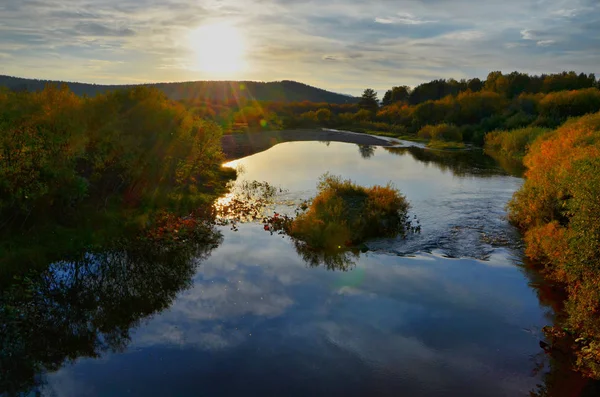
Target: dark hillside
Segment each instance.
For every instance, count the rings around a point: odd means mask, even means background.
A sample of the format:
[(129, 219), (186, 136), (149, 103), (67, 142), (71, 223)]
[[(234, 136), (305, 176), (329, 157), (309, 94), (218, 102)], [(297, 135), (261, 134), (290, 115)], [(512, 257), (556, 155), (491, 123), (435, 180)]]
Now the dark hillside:
[[(189, 82), (163, 83), (144, 84), (145, 86), (157, 88), (166, 93), (169, 98), (174, 100), (189, 99), (209, 99), (215, 101), (226, 101), (236, 98), (250, 98), (262, 101), (302, 102), (302, 101), (334, 103), (336, 104), (355, 103), (359, 100), (353, 97), (328, 91), (293, 81), (265, 82), (243, 81), (193, 81)], [(40, 91), (49, 83), (60, 84), (64, 82), (21, 78), (0, 75), (0, 86), (5, 86), (12, 90), (19, 91)], [(84, 95), (93, 96), (97, 94), (122, 88), (128, 88), (134, 85), (102, 85), (72, 82), (65, 82), (75, 94), (80, 96)]]

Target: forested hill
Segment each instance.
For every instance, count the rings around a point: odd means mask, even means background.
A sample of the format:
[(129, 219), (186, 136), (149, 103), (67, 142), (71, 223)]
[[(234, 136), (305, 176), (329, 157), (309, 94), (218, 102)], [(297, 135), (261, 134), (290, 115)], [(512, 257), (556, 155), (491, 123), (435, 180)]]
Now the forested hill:
[[(331, 103), (335, 104), (358, 103), (358, 98), (328, 91), (297, 82), (291, 81), (267, 82), (239, 81), (193, 81), (188, 82), (144, 84), (146, 86), (156, 87), (166, 93), (168, 97), (175, 100), (188, 99), (208, 99), (221, 102), (232, 100), (236, 98), (250, 98), (262, 101), (299, 102), (303, 101)], [(22, 78), (0, 75), (0, 86), (5, 86), (12, 90), (19, 91), (38, 91), (43, 89), (47, 83), (60, 84), (64, 82)], [(84, 95), (93, 96), (99, 93), (124, 88), (131, 87), (131, 85), (104, 85), (70, 82), (65, 82), (75, 94), (80, 96)]]

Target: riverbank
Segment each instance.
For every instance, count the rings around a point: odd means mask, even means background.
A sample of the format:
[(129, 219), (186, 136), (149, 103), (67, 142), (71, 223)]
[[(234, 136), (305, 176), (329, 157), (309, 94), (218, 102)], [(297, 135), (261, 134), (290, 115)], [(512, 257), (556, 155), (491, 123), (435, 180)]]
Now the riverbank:
[(351, 143), (360, 145), (383, 146), (393, 146), (395, 143), (384, 137), (379, 137), (365, 134), (339, 131), (333, 130), (311, 129), (296, 130), (270, 131), (265, 132), (226, 134), (222, 136), (221, 141), (224, 154), (228, 160), (234, 160), (264, 151), (280, 143), (298, 141), (325, 141)]

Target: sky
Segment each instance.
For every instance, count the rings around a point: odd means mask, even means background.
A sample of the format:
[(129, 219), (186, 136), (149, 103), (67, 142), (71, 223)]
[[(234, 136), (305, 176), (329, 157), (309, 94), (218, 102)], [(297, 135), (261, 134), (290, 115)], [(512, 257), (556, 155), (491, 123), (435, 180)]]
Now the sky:
[(438, 78), (484, 78), (490, 71), (544, 73), (568, 70), (600, 74), (600, 0), (370, 0), (36, 0), (0, 0), (0, 74), (23, 77), (109, 84), (201, 80), (295, 80), (334, 91), (356, 95), (369, 86), (381, 92), (395, 85), (415, 85)]

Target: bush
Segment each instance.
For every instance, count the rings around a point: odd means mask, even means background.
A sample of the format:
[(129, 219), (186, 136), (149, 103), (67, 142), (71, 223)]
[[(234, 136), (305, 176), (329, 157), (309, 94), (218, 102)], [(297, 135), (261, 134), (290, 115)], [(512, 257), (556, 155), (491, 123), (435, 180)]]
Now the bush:
[(289, 235), (305, 243), (312, 248), (334, 249), (359, 244), (370, 238), (396, 235), (407, 231), (407, 212), (409, 208), (409, 204), (401, 193), (390, 185), (367, 188), (359, 186), (350, 181), (326, 174), (322, 177), (318, 187), (318, 193), (307, 212), (300, 215), (292, 221), (288, 231)]
[(486, 152), (496, 154), (517, 160), (522, 160), (531, 144), (540, 136), (549, 132), (551, 130), (537, 127), (530, 127), (509, 131), (497, 131), (486, 134), (485, 139), (485, 148)]
[(438, 125), (428, 125), (424, 127), (419, 130), (418, 135), (420, 138), (425, 139), (449, 141), (461, 142), (463, 138), (460, 130), (456, 126), (447, 124), (440, 124)]
[(181, 104), (171, 101), (160, 90), (141, 87), (106, 93), (92, 98), (78, 98), (65, 87), (48, 86), (44, 91), (33, 93), (12, 93), (0, 94), (0, 225), (13, 224), (18, 217), (35, 222), (36, 216), (62, 219), (83, 201), (105, 205), (113, 197), (128, 207), (195, 206), (208, 200), (207, 194), (223, 184), (222, 175), (221, 129), (214, 123), (201, 120)]
[(547, 118), (554, 119), (565, 120), (569, 117), (579, 116), (600, 111), (600, 90), (593, 88), (569, 91), (562, 91), (548, 94), (540, 101), (539, 105), (540, 115)]
[(30, 214), (37, 207), (46, 203), (68, 204), (80, 201), (87, 193), (86, 183), (80, 178), (75, 169), (77, 162), (84, 157), (87, 140), (82, 100), (69, 91), (65, 86), (59, 88), (52, 86), (41, 92), (31, 93), (7, 93), (0, 96), (0, 215)]
[(427, 148), (441, 150), (461, 150), (466, 148), (465, 144), (461, 142), (455, 142), (435, 141), (431, 141), (427, 144)]
[(530, 125), (537, 118), (533, 115), (528, 114), (520, 110), (519, 112), (506, 119), (504, 123), (504, 129), (510, 130), (524, 127)]
[(600, 303), (600, 113), (567, 122), (553, 133), (543, 135), (535, 141), (524, 160), (528, 168), (525, 184), (515, 195), (509, 205), (511, 221), (523, 229), (527, 245), (526, 254), (545, 266), (545, 273), (551, 278), (565, 285), (568, 297), (565, 307), (567, 316), (563, 327), (571, 334), (580, 338), (576, 348), (577, 364), (584, 374), (600, 379)]

